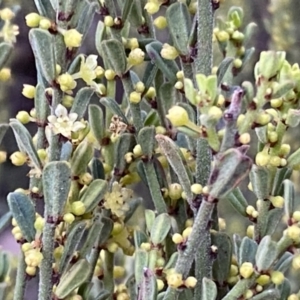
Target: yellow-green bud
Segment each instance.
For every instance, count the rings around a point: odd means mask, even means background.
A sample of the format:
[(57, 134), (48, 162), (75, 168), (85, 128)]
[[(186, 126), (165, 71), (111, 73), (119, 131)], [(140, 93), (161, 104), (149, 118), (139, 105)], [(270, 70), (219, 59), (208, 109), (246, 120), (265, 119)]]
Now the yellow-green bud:
[(165, 116), (169, 119), (173, 126), (184, 126), (188, 124), (190, 122), (189, 117), (187, 112), (183, 107), (177, 106), (173, 106), (170, 110), (169, 108), (168, 114)]
[(183, 243), (184, 239), (182, 235), (178, 233), (175, 233), (174, 235), (173, 233), (172, 240), (175, 244), (179, 244)]
[(294, 241), (298, 241), (300, 237), (300, 227), (299, 229), (298, 225), (293, 225), (289, 227), (288, 226), (287, 232), (287, 236), (291, 238)]
[(239, 138), (239, 142), (244, 145), (249, 144), (251, 140), (251, 137), (249, 133), (243, 133)]
[(292, 217), (296, 222), (300, 222), (300, 211), (294, 211)]
[(281, 166), (281, 158), (278, 156), (270, 156), (269, 164), (272, 166), (277, 167)]
[(258, 152), (255, 158), (255, 161), (258, 166), (264, 166), (268, 165), (270, 158), (270, 157), (267, 153), (263, 152)]
[(106, 79), (110, 81), (113, 80), (114, 80), (114, 79), (116, 75), (115, 71), (110, 69), (106, 69), (108, 70), (105, 70), (104, 75)]
[(11, 70), (8, 68), (3, 68), (2, 70), (1, 68), (0, 75), (0, 80), (4, 82), (8, 81), (11, 77)]
[(42, 232), (45, 224), (45, 219), (41, 217), (37, 217), (37, 218), (34, 223), (34, 227), (36, 230), (41, 232), (41, 230)]
[(263, 126), (267, 124), (271, 121), (271, 117), (270, 115), (266, 113), (261, 113), (263, 114), (258, 114), (257, 118), (256, 119), (256, 123)]
[(13, 153), (10, 157), (12, 164), (14, 164), (16, 166), (22, 166), (27, 160), (27, 155), (19, 151), (17, 151)]
[(27, 243), (29, 242), (25, 243), (24, 243), (21, 248), (24, 253), (28, 251), (33, 249), (32, 245), (30, 244), (32, 243)]
[(139, 144), (138, 144), (133, 148), (133, 153), (135, 157), (139, 157), (142, 156), (143, 152), (142, 151), (141, 145)]
[(243, 33), (236, 30), (237, 31), (234, 31), (231, 37), (233, 37), (231, 38), (238, 41), (242, 41), (244, 39), (244, 35)]
[(247, 278), (251, 277), (252, 273), (253, 275), (254, 269), (253, 264), (250, 262), (245, 262), (241, 265), (240, 270), (240, 274), (243, 278)]
[(30, 13), (25, 16), (26, 25), (31, 28), (38, 27), (39, 25), (40, 19), (41, 21), (41, 16), (39, 14), (35, 13)]
[(75, 29), (70, 29), (65, 32), (64, 31), (63, 37), (64, 35), (64, 40), (66, 47), (71, 48), (76, 47), (76, 48), (81, 46), (82, 38), (83, 35), (80, 33)]
[(112, 16), (108, 15), (104, 17), (104, 25), (108, 27), (110, 27), (114, 26), (114, 20)]
[(280, 147), (279, 154), (280, 156), (284, 156), (284, 157), (288, 155), (290, 152), (291, 148), (289, 144), (282, 144)]
[(141, 94), (141, 93), (134, 91), (132, 92), (131, 92), (129, 96), (129, 100), (131, 103), (135, 103), (136, 104), (140, 103), (141, 99), (142, 99)]
[(174, 60), (178, 57), (179, 53), (176, 48), (166, 43), (164, 43), (162, 49), (160, 53), (163, 58), (170, 60)]
[(139, 47), (138, 39), (136, 38), (132, 38), (128, 40), (128, 47), (132, 50)]
[(73, 97), (70, 95), (65, 94), (63, 97), (62, 101), (62, 105), (66, 107), (67, 108), (71, 108), (74, 102), (74, 97)]
[(132, 50), (130, 52), (127, 60), (129, 65), (132, 66), (138, 65), (142, 63), (144, 60), (145, 54), (140, 48), (136, 48)]
[(30, 122), (30, 116), (28, 112), (24, 111), (19, 111), (17, 115), (16, 114), (16, 119), (22, 123), (22, 124), (26, 124)]
[(74, 215), (79, 216), (83, 215), (85, 213), (86, 209), (86, 208), (83, 202), (81, 201), (76, 201), (71, 204), (71, 211)]
[(39, 23), (39, 27), (42, 29), (48, 30), (52, 25), (50, 20), (45, 18), (42, 18)]
[(77, 84), (75, 80), (73, 78), (69, 73), (65, 73), (58, 76), (57, 81), (59, 84), (62, 91), (66, 91), (71, 90), (75, 88)]
[(160, 7), (158, 3), (154, 2), (147, 2), (147, 3), (144, 8), (150, 15), (154, 14), (158, 12)]
[(109, 243), (107, 246), (107, 250), (112, 253), (115, 253), (118, 249), (119, 247), (117, 243), (113, 242)]
[(274, 143), (278, 141), (278, 136), (277, 132), (273, 131), (271, 132), (269, 132), (267, 133), (268, 139), (271, 143)]
[(35, 276), (36, 274), (37, 269), (36, 267), (28, 266), (27, 266), (25, 270), (26, 273), (30, 276)]
[(187, 280), (184, 280), (184, 285), (188, 288), (193, 288), (195, 287), (197, 283), (197, 279), (195, 277), (191, 276), (190, 276), (185, 279)]
[(281, 107), (282, 103), (283, 105), (283, 100), (280, 98), (276, 99), (272, 99), (270, 102), (272, 108), (277, 108)]
[(252, 214), (255, 210), (255, 208), (253, 206), (249, 205), (246, 207), (246, 212), (248, 215), (252, 215)]
[(89, 173), (88, 172), (81, 174), (79, 177), (79, 178), (78, 182), (83, 185), (89, 185), (93, 179), (93, 176)]
[(299, 299), (298, 295), (294, 294), (292, 294), (286, 299), (289, 300), (299, 300)]
[(230, 285), (234, 285), (238, 282), (239, 278), (238, 276), (229, 276), (231, 277), (227, 278), (227, 283)]
[(273, 206), (278, 208), (282, 208), (284, 205), (284, 198), (281, 196), (270, 196), (270, 198), (269, 198)]
[(149, 87), (145, 95), (145, 97), (150, 98), (148, 99), (153, 99), (156, 95), (156, 91), (154, 87)]
[(183, 238), (186, 239), (189, 237), (192, 231), (192, 227), (187, 227), (182, 233)]
[(271, 274), (271, 280), (275, 285), (279, 285), (282, 284), (285, 278), (283, 273), (279, 271), (272, 271)]
[(145, 242), (141, 244), (140, 247), (142, 249), (146, 251), (150, 251), (151, 249), (151, 245), (152, 244), (148, 243)]
[(226, 228), (226, 223), (225, 219), (221, 218), (218, 218), (218, 223), (220, 231), (221, 230), (225, 230)]
[(238, 275), (238, 267), (235, 265), (231, 264), (230, 269), (230, 274), (229, 272), (230, 276), (234, 276)]
[(249, 289), (243, 294), (245, 300), (246, 299), (251, 299), (252, 298), (254, 294), (252, 290)]
[(4, 151), (0, 151), (0, 163), (4, 163), (6, 161), (7, 157), (7, 153)]
[(143, 82), (141, 81), (140, 81), (136, 83), (135, 87), (135, 91), (139, 93), (143, 93), (145, 89), (145, 86)]
[(63, 220), (68, 224), (72, 224), (74, 221), (75, 220), (75, 216), (71, 213), (66, 213), (65, 215), (64, 213)]
[(15, 15), (13, 11), (9, 8), (5, 8), (1, 10), (0, 11), (0, 15), (1, 19), (5, 21), (9, 21), (15, 17)]
[(292, 266), (295, 270), (299, 270), (300, 268), (300, 256), (299, 254), (295, 256), (292, 261)]
[(177, 81), (174, 86), (175, 88), (175, 89), (179, 90), (183, 90), (184, 86), (182, 81)]
[(168, 191), (169, 189), (169, 196), (171, 200), (175, 200), (175, 201), (181, 198), (181, 194), (183, 190), (182, 189), (181, 185), (177, 183), (174, 183), (170, 185)]
[(153, 22), (154, 26), (159, 29), (163, 29), (167, 27), (167, 19), (165, 17), (161, 16), (160, 16), (156, 18), (155, 18)]
[(26, 84), (23, 85), (22, 95), (29, 99), (33, 99), (35, 97), (35, 93), (36, 89), (35, 86)]
[(191, 189), (192, 193), (196, 194), (197, 195), (201, 194), (203, 189), (202, 185), (197, 183), (191, 185)]
[(174, 273), (167, 275), (167, 282), (169, 286), (173, 288), (177, 288), (182, 285), (183, 285), (182, 274), (177, 273)]
[(243, 63), (241, 59), (237, 58), (235, 60), (234, 58), (233, 65), (234, 67), (238, 69), (241, 68)]
[(156, 279), (157, 285), (157, 290), (160, 291), (164, 289), (164, 282), (160, 279)]
[(218, 41), (221, 42), (226, 42), (228, 41), (230, 37), (228, 33), (226, 31), (222, 30), (223, 31), (219, 31), (215, 33), (215, 35)]
[(125, 268), (121, 266), (114, 266), (113, 271), (113, 278), (115, 279), (119, 279), (123, 277), (124, 277), (125, 273)]

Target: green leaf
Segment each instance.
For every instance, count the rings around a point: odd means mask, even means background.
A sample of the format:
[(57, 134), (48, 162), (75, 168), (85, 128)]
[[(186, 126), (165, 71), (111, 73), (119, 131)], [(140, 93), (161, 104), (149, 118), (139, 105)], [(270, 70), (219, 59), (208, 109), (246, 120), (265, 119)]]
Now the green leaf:
[(157, 286), (156, 277), (152, 270), (148, 269), (149, 268), (144, 268), (143, 273), (143, 277), (140, 288), (139, 289), (139, 295), (138, 299), (147, 300), (156, 300), (157, 296)]
[(13, 48), (12, 44), (4, 42), (3, 42), (1, 43), (0, 44), (0, 69), (2, 69), (3, 68), (5, 63), (8, 61), (9, 57), (11, 54), (13, 50)]
[(92, 158), (93, 154), (93, 146), (89, 143), (84, 141), (79, 144), (79, 145), (76, 149), (72, 157), (71, 163), (71, 167), (72, 175), (77, 175), (77, 176), (85, 172), (88, 165), (88, 164)]
[(232, 246), (230, 238), (226, 233), (220, 232), (212, 232), (211, 239), (211, 244), (216, 246), (218, 250), (217, 251), (217, 256), (213, 263), (213, 278), (222, 286), (228, 277), (229, 275), (231, 263), (232, 253)]
[(252, 164), (252, 160), (237, 149), (232, 148), (227, 150), (219, 156), (211, 173), (208, 184), (209, 186), (209, 192), (208, 201), (214, 201), (214, 199), (224, 198), (227, 194), (231, 192), (248, 174), (250, 170)]
[(172, 38), (174, 47), (179, 51), (181, 55), (188, 55), (189, 53), (188, 45), (189, 37), (191, 29), (191, 18), (186, 4), (181, 2), (176, 2), (169, 6), (166, 12), (166, 16), (169, 30)]
[(115, 99), (107, 97), (103, 97), (102, 99), (101, 97), (100, 103), (102, 104), (110, 110), (115, 114), (121, 118), (124, 123), (128, 125), (130, 124), (124, 113), (122, 111), (119, 105), (116, 101)]
[[(101, 42), (105, 40), (107, 36), (106, 28), (107, 28), (102, 21), (99, 21), (97, 27), (95, 37), (95, 44), (97, 51), (101, 57), (102, 55), (103, 57), (103, 50), (102, 52)], [(104, 64), (106, 63), (104, 60)]]
[(281, 298), (281, 296), (280, 292), (276, 289), (268, 289), (251, 298), (253, 300), (261, 300), (270, 299), (274, 300), (279, 299), (287, 299), (285, 298)]
[(47, 0), (34, 0), (35, 4), (36, 7), (40, 15), (41, 15), (50, 19), (51, 20), (55, 20), (55, 12), (51, 3), (51, 1)]
[(82, 119), (86, 110), (87, 107), (94, 93), (94, 91), (93, 89), (88, 87), (83, 87), (85, 88), (82, 88), (78, 91), (74, 100), (74, 102), (70, 111), (70, 113), (77, 113), (78, 116), (77, 119), (78, 120)]
[[(139, 27), (142, 23), (143, 25), (143, 18), (142, 5), (141, 1), (137, 0), (130, 0), (126, 2), (130, 2), (132, 3), (127, 20), (129, 21), (131, 25), (135, 27)], [(124, 18), (123, 20), (125, 20)]]
[(147, 209), (145, 211), (145, 219), (147, 231), (150, 232), (155, 220), (155, 212), (153, 210)]
[(97, 158), (93, 158), (91, 164), (91, 169), (92, 175), (94, 179), (105, 179), (105, 174), (103, 165), (101, 161)]
[(57, 297), (62, 299), (68, 296), (74, 290), (87, 280), (89, 272), (90, 266), (88, 262), (84, 259), (81, 259), (74, 264), (69, 271), (65, 272), (62, 276), (58, 285), (55, 291), (55, 294)]
[(276, 242), (272, 241), (270, 236), (264, 236), (262, 240), (260, 241), (255, 258), (256, 260), (256, 264), (258, 272), (265, 271), (269, 270), (269, 269), (277, 258), (277, 252), (278, 254)]
[(256, 242), (253, 240), (247, 237), (244, 237), (240, 245), (239, 252), (238, 260), (238, 264), (241, 265), (245, 262), (251, 262), (254, 266), (255, 264), (255, 257), (257, 250), (258, 246)]
[(135, 230), (134, 233), (134, 244), (136, 248), (139, 248), (140, 247), (142, 243), (144, 243), (148, 242), (148, 237), (144, 232), (137, 230)]
[(33, 205), (28, 196), (22, 193), (15, 192), (9, 193), (7, 197), (8, 205), (12, 214), (21, 230), (23, 236), (29, 243), (35, 239), (35, 235), (36, 231), (34, 227), (35, 217), (35, 210)]
[(154, 126), (150, 126), (152, 127), (145, 127), (140, 130), (138, 134), (138, 142), (141, 146), (143, 154), (149, 158), (151, 158), (152, 157), (155, 145), (155, 140), (154, 138), (155, 130)]
[(286, 81), (279, 83), (279, 85), (275, 87), (272, 93), (272, 98), (275, 99), (282, 97), (287, 93), (293, 89), (295, 85), (293, 81)]
[(87, 221), (81, 221), (72, 226), (70, 230), (67, 234), (67, 239), (64, 246), (64, 250), (61, 258), (59, 262), (59, 273), (63, 273), (67, 270), (72, 258), (75, 253), (77, 247), (81, 241), (82, 238), (87, 226)]
[(231, 65), (234, 59), (235, 58), (229, 57), (225, 57), (220, 64), (217, 71), (217, 81), (218, 87), (221, 84), (224, 77), (226, 73), (230, 71), (229, 68)]
[(142, 204), (143, 203), (143, 199), (141, 198), (137, 198), (132, 200), (129, 202), (129, 210), (127, 211), (125, 215), (124, 222), (125, 223), (130, 220), (130, 219), (136, 211)]
[(283, 191), (283, 183), (285, 179), (289, 179), (292, 173), (292, 170), (288, 168), (284, 167), (285, 168), (279, 168), (276, 170), (276, 174), (274, 179), (273, 182), (272, 192), (271, 195), (282, 195)]
[(280, 271), (280, 272), (284, 273), (288, 271), (291, 265), (292, 261), (294, 257), (295, 256), (291, 253), (287, 251), (283, 253), (283, 254), (280, 258), (276, 263), (274, 267), (274, 270)]
[[(0, 253), (0, 282), (6, 283), (7, 277), (8, 275), (9, 277), (10, 265), (10, 258), (8, 254), (6, 252), (2, 251)], [(2, 298), (0, 297), (1, 300), (3, 300), (6, 298)]]
[(287, 217), (290, 218), (292, 217), (293, 213), (295, 210), (295, 192), (293, 183), (289, 180), (287, 179), (283, 181), (284, 191), (284, 196), (283, 194), (284, 200), (284, 210)]
[(152, 225), (150, 233), (151, 240), (154, 245), (157, 245), (162, 244), (164, 240), (168, 234), (171, 228), (171, 221), (170, 216), (166, 213), (162, 213), (156, 217)]
[(46, 207), (47, 215), (52, 217), (57, 218), (61, 216), (67, 199), (71, 183), (71, 174), (69, 164), (65, 162), (49, 162), (45, 167), (43, 173), (43, 183), (44, 199)]
[(110, 39), (111, 40), (106, 40), (101, 42), (101, 46), (103, 57), (103, 58), (108, 64), (109, 68), (114, 70), (115, 71), (117, 75), (121, 77), (125, 72), (126, 71), (127, 63), (126, 56), (123, 44), (117, 40), (113, 39), (114, 40)]
[(267, 212), (267, 220), (266, 229), (264, 234), (267, 235), (272, 235), (275, 231), (280, 222), (281, 222), (283, 214), (283, 209), (281, 208), (274, 208)]
[(154, 79), (156, 76), (158, 70), (158, 66), (156, 64), (148, 63), (143, 76), (142, 82), (144, 82), (145, 88), (146, 91), (153, 83)]
[(202, 287), (201, 300), (215, 300), (217, 296), (217, 288), (215, 283), (210, 279), (204, 277), (202, 280)]
[(8, 226), (10, 221), (12, 217), (12, 215), (11, 211), (6, 212), (4, 215), (1, 216), (0, 221), (0, 233)]
[(253, 190), (253, 191), (258, 199), (262, 199), (263, 200), (268, 198), (269, 194), (270, 186), (269, 177), (269, 173), (267, 168), (261, 167), (254, 164), (252, 167), (250, 174), (250, 180), (252, 184)]
[(139, 249), (135, 251), (135, 271), (134, 271), (136, 283), (136, 288), (139, 286), (143, 279), (143, 272), (144, 268), (148, 266), (149, 254), (148, 252), (144, 250)]
[[(290, 279), (285, 278), (283, 282), (283, 283), (278, 286), (277, 285), (277, 289), (273, 289), (274, 293), (274, 299), (288, 299), (288, 298), (291, 293), (291, 284), (289, 280)], [(277, 291), (277, 295), (276, 293)], [(270, 296), (272, 296), (271, 294)], [(262, 297), (261, 299), (263, 299)]]
[(104, 180), (100, 179), (96, 179), (92, 181), (92, 182), (87, 188), (87, 189), (83, 195), (80, 199), (81, 202), (83, 202), (86, 208), (86, 213), (91, 212), (102, 199), (107, 191), (108, 187), (108, 183)]
[(177, 80), (176, 74), (179, 70), (179, 69), (175, 61), (171, 60), (167, 60), (161, 57), (160, 53), (162, 48), (162, 44), (160, 42), (156, 41), (151, 43), (146, 46), (146, 50), (153, 63), (155, 63), (162, 72), (168, 79), (170, 82), (174, 84)]
[(0, 124), (0, 145), (6, 133), (8, 128), (9, 128), (9, 125), (5, 124)]
[(41, 84), (37, 84), (36, 89), (36, 93), (34, 101), (34, 106), (36, 110), (36, 114), (37, 122), (38, 122), (42, 123), (40, 124), (41, 126), (45, 125), (45, 122), (47, 122), (47, 118), (50, 114), (50, 107), (47, 101), (45, 94), (45, 89), (43, 85)]
[(229, 202), (236, 210), (238, 212), (243, 216), (245, 217), (247, 216), (246, 209), (248, 205), (248, 203), (246, 199), (239, 188), (238, 186), (236, 189), (235, 189), (225, 197)]
[(18, 120), (14, 119), (11, 119), (9, 124), (13, 131), (20, 151), (27, 153), (31, 161), (37, 169), (41, 170), (42, 168), (41, 162), (38, 156), (35, 148), (33, 144), (31, 135), (30, 134), (23, 124), (21, 124)]
[(94, 104), (90, 105), (89, 104), (88, 113), (89, 118), (89, 123), (91, 127), (91, 129), (96, 139), (100, 144), (103, 138), (104, 138), (105, 134), (104, 118), (102, 108), (97, 105), (92, 105)]
[(47, 31), (42, 29), (35, 28), (30, 30), (29, 35), (29, 40), (36, 60), (40, 67), (43, 76), (47, 81), (51, 85), (56, 77), (55, 59), (53, 43), (53, 38), (51, 34)]

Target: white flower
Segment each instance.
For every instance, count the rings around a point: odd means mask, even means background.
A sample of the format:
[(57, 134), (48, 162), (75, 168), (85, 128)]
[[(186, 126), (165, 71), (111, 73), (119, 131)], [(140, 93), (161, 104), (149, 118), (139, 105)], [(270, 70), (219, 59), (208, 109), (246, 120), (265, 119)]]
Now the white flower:
[(67, 110), (63, 105), (59, 104), (55, 110), (55, 115), (52, 115), (48, 116), (49, 125), (51, 128), (54, 134), (60, 134), (69, 139), (71, 139), (71, 134), (72, 132), (76, 132), (86, 127), (85, 126), (82, 122), (76, 120), (78, 116), (76, 113), (70, 113), (69, 115)]
[(79, 72), (72, 75), (73, 79), (76, 79), (81, 78), (89, 85), (91, 85), (93, 81), (96, 77), (97, 59), (97, 55), (89, 55), (86, 59), (82, 56), (80, 68), (80, 70)]

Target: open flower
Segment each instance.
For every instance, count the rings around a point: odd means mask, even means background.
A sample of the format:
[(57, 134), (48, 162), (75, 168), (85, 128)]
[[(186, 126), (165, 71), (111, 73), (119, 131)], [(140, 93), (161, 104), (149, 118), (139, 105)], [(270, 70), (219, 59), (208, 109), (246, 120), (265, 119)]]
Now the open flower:
[(72, 113), (68, 114), (68, 112), (66, 108), (60, 104), (59, 104), (55, 110), (55, 115), (52, 115), (48, 116), (49, 125), (52, 130), (54, 134), (60, 134), (69, 139), (71, 139), (71, 136), (72, 132), (76, 132), (86, 127), (85, 126), (82, 122), (76, 120), (78, 116), (76, 113)]
[(96, 77), (97, 76), (96, 72), (97, 64), (97, 55), (90, 55), (86, 57), (88, 58), (84, 58), (84, 56), (82, 56), (80, 68), (79, 72), (72, 75), (72, 78), (75, 79), (81, 78), (89, 85), (91, 85), (93, 81)]
[(112, 213), (113, 214), (122, 219), (125, 217), (125, 213), (129, 210), (129, 206), (128, 202), (132, 196), (134, 192), (130, 189), (125, 188), (121, 186), (118, 182), (114, 182), (112, 187), (112, 191), (110, 193), (106, 193), (104, 197), (104, 206), (106, 209), (110, 209)]

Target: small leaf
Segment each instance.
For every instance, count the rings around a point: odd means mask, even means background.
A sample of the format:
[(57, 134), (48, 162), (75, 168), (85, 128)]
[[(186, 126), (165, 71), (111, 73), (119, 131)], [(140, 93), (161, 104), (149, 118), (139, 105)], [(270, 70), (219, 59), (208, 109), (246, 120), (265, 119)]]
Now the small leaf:
[(47, 214), (52, 217), (57, 218), (62, 215), (63, 210), (67, 199), (71, 183), (71, 174), (69, 165), (65, 162), (49, 162), (45, 167), (43, 173), (43, 183), (44, 199), (46, 207)]
[(252, 184), (253, 190), (253, 191), (258, 199), (262, 199), (263, 200), (268, 198), (269, 194), (270, 187), (269, 180), (269, 174), (268, 169), (264, 168), (265, 167), (260, 167), (254, 164), (252, 167), (250, 174), (250, 180)]
[(271, 236), (264, 236), (260, 243), (259, 243), (255, 259), (256, 259), (256, 264), (258, 271), (258, 272), (265, 271), (269, 270), (269, 269), (276, 259), (277, 257), (277, 246), (275, 242), (271, 240)]
[(105, 173), (104, 169), (103, 164), (98, 158), (93, 158), (91, 164), (91, 169), (92, 175), (94, 179), (105, 179)]
[(53, 44), (53, 38), (51, 34), (47, 31), (42, 29), (35, 28), (30, 30), (29, 35), (29, 40), (35, 57), (42, 73), (43, 77), (47, 80), (49, 84), (52, 84), (56, 76), (55, 61), (54, 49)]
[(35, 217), (35, 210), (33, 205), (28, 196), (22, 193), (15, 192), (9, 193), (7, 197), (8, 205), (12, 214), (21, 230), (23, 236), (29, 243), (35, 239), (35, 235), (36, 231), (34, 227)]
[[(107, 28), (102, 21), (99, 21), (97, 27), (95, 37), (95, 45), (97, 50), (101, 57), (102, 55), (103, 57), (103, 50), (102, 52), (101, 42), (105, 40), (107, 35), (106, 28)], [(105, 64), (105, 61), (104, 62)]]
[(279, 85), (275, 87), (272, 93), (272, 98), (275, 99), (282, 97), (290, 91), (293, 90), (293, 89), (295, 85), (293, 81), (286, 81), (279, 83)]
[(105, 135), (104, 116), (101, 107), (91, 104), (93, 105), (89, 105), (88, 112), (89, 119), (89, 123), (91, 127), (93, 134), (98, 142), (101, 143), (101, 142)]
[(87, 189), (83, 195), (80, 199), (80, 201), (84, 203), (86, 209), (86, 213), (91, 212), (96, 206), (103, 198), (108, 188), (108, 183), (104, 180), (100, 179), (96, 179), (92, 181), (92, 182), (87, 188)]
[(93, 89), (88, 87), (83, 87), (85, 88), (82, 88), (78, 91), (74, 100), (74, 102), (70, 111), (70, 113), (77, 113), (78, 116), (77, 119), (78, 120), (82, 119), (86, 110), (87, 107), (94, 93), (94, 91)]
[(135, 230), (134, 233), (134, 244), (136, 248), (139, 248), (140, 247), (142, 243), (144, 243), (148, 242), (148, 237), (144, 232), (137, 230)]
[(130, 220), (130, 219), (141, 205), (143, 203), (143, 199), (141, 198), (137, 198), (132, 200), (129, 202), (129, 209), (126, 213), (125, 215), (124, 222), (125, 223)]
[(71, 157), (73, 150), (73, 144), (69, 141), (66, 142), (62, 145), (60, 157), (60, 161), (69, 161), (69, 160)]
[(138, 300), (156, 300), (157, 296), (157, 286), (156, 277), (153, 271), (148, 268), (144, 268), (143, 273), (143, 277), (139, 291)]
[(274, 300), (278, 299), (287, 299), (285, 298), (281, 298), (281, 296), (280, 292), (276, 289), (268, 289), (251, 298), (253, 300), (261, 300), (270, 299)]
[(282, 195), (284, 186), (283, 183), (285, 179), (289, 179), (292, 173), (292, 170), (288, 168), (284, 167), (285, 168), (279, 168), (276, 170), (276, 174), (274, 179), (273, 182), (272, 192), (271, 195)]
[(59, 272), (62, 273), (66, 271), (67, 270), (73, 255), (74, 255), (77, 247), (79, 243), (80, 243), (84, 233), (87, 226), (87, 221), (81, 221), (72, 226), (70, 230), (67, 234), (67, 239), (64, 246), (64, 250), (61, 258), (59, 262)]
[(114, 40), (110, 39), (111, 40), (106, 40), (101, 42), (101, 46), (103, 57), (103, 58), (107, 63), (108, 61), (109, 68), (114, 70), (118, 76), (122, 76), (125, 73), (127, 65), (126, 56), (125, 52), (124, 47), (120, 41), (113, 39)]
[(188, 55), (189, 53), (188, 46), (188, 42), (191, 29), (191, 18), (186, 4), (181, 2), (176, 2), (169, 6), (166, 12), (166, 16), (169, 29), (173, 42), (174, 47), (179, 51), (181, 55)]
[(36, 92), (34, 101), (34, 105), (36, 110), (36, 115), (37, 121), (41, 123), (41, 125), (45, 125), (44, 124), (47, 120), (47, 118), (50, 114), (50, 107), (47, 101), (45, 94), (45, 89), (43, 85), (39, 83), (36, 87)]
[(154, 134), (155, 136), (155, 130), (154, 126), (150, 126), (152, 127), (145, 127), (140, 130), (138, 134), (138, 142), (141, 146), (143, 154), (149, 158), (151, 158), (153, 154), (155, 143)]
[[(274, 291), (274, 295), (275, 297), (274, 299), (288, 299), (288, 298), (291, 293), (291, 284), (290, 282), (286, 277), (283, 282), (283, 283), (278, 286), (277, 285), (277, 289), (272, 289), (278, 293), (276, 295)], [(261, 299), (263, 299), (262, 297)], [(276, 297), (277, 295), (277, 298)]]
[(272, 235), (275, 231), (277, 227), (280, 223), (282, 219), (283, 213), (283, 209), (281, 208), (272, 208), (267, 214), (267, 218), (266, 231), (263, 233), (266, 235)]
[(6, 132), (7, 132), (7, 130), (9, 127), (9, 125), (5, 124), (0, 124), (0, 145), (4, 137)]
[(215, 300), (217, 296), (217, 288), (215, 283), (210, 279), (204, 277), (202, 280), (202, 287), (201, 300)]
[(19, 147), (20, 151), (27, 153), (31, 161), (37, 169), (41, 170), (42, 169), (41, 162), (32, 141), (32, 138), (30, 134), (23, 124), (22, 124), (18, 121), (14, 119), (10, 119), (10, 127), (12, 128)]
[(55, 291), (55, 294), (57, 297), (62, 299), (68, 296), (74, 290), (87, 280), (89, 273), (90, 266), (88, 262), (84, 259), (80, 259), (82, 260), (77, 261), (71, 268), (70, 270), (63, 274), (57, 287)]
[(0, 68), (1, 70), (4, 66), (4, 65), (8, 60), (8, 59), (12, 52), (13, 48), (13, 46), (9, 43), (4, 42), (0, 43)]
[(169, 232), (171, 228), (171, 220), (168, 214), (164, 213), (162, 213), (156, 217), (153, 224), (151, 228), (150, 234), (151, 240), (154, 245), (158, 245), (162, 243), (166, 237)]
[(246, 209), (248, 205), (248, 203), (246, 199), (239, 188), (238, 186), (236, 189), (235, 189), (225, 197), (229, 202), (236, 210), (238, 212), (243, 216), (247, 217)]
[(155, 220), (155, 212), (153, 210), (147, 209), (145, 211), (145, 219), (147, 231), (150, 232)]
[(239, 250), (238, 264), (241, 265), (245, 262), (251, 262), (254, 266), (255, 264), (255, 257), (257, 250), (258, 247), (257, 243), (253, 240), (247, 237), (244, 237), (242, 240)]
[(274, 267), (274, 270), (280, 271), (280, 272), (284, 273), (289, 270), (290, 267), (294, 256), (292, 253), (285, 251), (283, 254), (280, 258), (276, 263)]
[(144, 82), (145, 88), (146, 91), (153, 83), (154, 79), (156, 76), (158, 70), (158, 66), (156, 64), (148, 63), (144, 73), (142, 82)]
[(156, 41), (151, 43), (146, 46), (146, 50), (152, 62), (154, 62), (162, 72), (168, 79), (170, 82), (174, 84), (177, 80), (176, 74), (179, 70), (177, 65), (176, 65), (175, 61), (171, 60), (167, 60), (161, 57), (160, 53), (162, 48), (162, 44), (160, 42)]
[(11, 211), (6, 212), (4, 215), (1, 216), (0, 221), (0, 233), (8, 226), (10, 221), (12, 217), (12, 215)]
[(139, 249), (135, 251), (135, 271), (134, 271), (136, 283), (136, 289), (138, 288), (143, 279), (143, 272), (144, 268), (148, 266), (149, 254), (148, 252), (144, 250)]
[(51, 20), (55, 20), (55, 12), (51, 3), (51, 1), (47, 0), (34, 0), (35, 4), (36, 7), (40, 15), (41, 15), (50, 19)]
[(77, 176), (85, 172), (88, 165), (88, 164), (92, 158), (93, 154), (93, 146), (89, 143), (84, 141), (79, 144), (79, 145), (76, 149), (72, 157), (71, 163), (71, 167), (72, 175)]
[(120, 107), (116, 101), (115, 99), (107, 97), (103, 97), (102, 99), (101, 97), (100, 103), (102, 104), (109, 109), (115, 114), (121, 118), (124, 123), (128, 125), (130, 124), (125, 115), (122, 111)]
[(218, 87), (221, 84), (224, 77), (226, 73), (230, 71), (229, 67), (230, 67), (234, 59), (235, 58), (229, 57), (225, 57), (220, 64), (217, 71), (217, 81)]
[(283, 194), (284, 200), (284, 210), (287, 217), (290, 218), (292, 217), (293, 213), (295, 210), (295, 192), (293, 183), (289, 180), (287, 179), (283, 181), (284, 189), (284, 196)]

